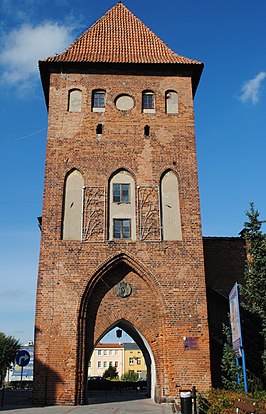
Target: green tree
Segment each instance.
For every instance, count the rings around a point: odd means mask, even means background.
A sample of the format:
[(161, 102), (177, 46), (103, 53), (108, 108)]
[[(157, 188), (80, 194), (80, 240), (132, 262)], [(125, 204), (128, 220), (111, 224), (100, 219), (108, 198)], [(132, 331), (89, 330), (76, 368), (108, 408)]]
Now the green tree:
[(6, 336), (4, 333), (0, 332), (0, 385), (2, 385), (2, 383), (5, 377), (7, 369), (11, 367), (11, 365), (15, 360), (15, 356), (21, 345), (19, 341), (12, 336)]
[[(240, 385), (242, 381), (242, 374), (241, 367), (236, 365), (236, 357), (235, 352), (232, 346), (231, 329), (227, 326), (223, 324), (223, 332), (226, 340), (223, 346), (223, 355), (221, 364), (222, 374), (222, 384), (225, 389), (238, 391), (243, 389), (243, 385)], [(238, 384), (237, 379), (239, 375), (240, 384)]]
[(241, 233), (241, 236), (245, 238), (247, 255), (245, 275), (245, 284), (241, 287), (242, 303), (243, 307), (256, 316), (261, 320), (264, 349), (262, 357), (264, 376), (266, 375), (266, 234), (263, 233), (261, 229), (262, 225), (266, 221), (259, 220), (259, 212), (254, 207), (253, 201), (250, 205), (250, 210), (245, 213), (248, 219), (244, 224), (244, 228)]
[(114, 379), (118, 378), (118, 373), (116, 369), (117, 368), (110, 365), (108, 369), (104, 372), (102, 376), (104, 377), (102, 378)]
[(131, 370), (129, 371), (122, 376), (122, 380), (124, 381), (128, 381), (135, 382), (138, 380), (138, 375), (135, 371)]

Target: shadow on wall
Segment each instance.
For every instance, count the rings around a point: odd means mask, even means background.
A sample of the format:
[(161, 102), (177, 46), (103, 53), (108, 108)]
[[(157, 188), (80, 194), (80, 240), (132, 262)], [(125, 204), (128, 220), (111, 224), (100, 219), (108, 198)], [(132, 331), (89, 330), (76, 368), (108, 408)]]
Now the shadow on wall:
[[(34, 379), (33, 383), (32, 404), (34, 406), (42, 406), (55, 405), (58, 400), (57, 390), (59, 384), (64, 383), (61, 377), (47, 365), (44, 364), (35, 357), (34, 366)], [(67, 396), (64, 397), (67, 398)]]

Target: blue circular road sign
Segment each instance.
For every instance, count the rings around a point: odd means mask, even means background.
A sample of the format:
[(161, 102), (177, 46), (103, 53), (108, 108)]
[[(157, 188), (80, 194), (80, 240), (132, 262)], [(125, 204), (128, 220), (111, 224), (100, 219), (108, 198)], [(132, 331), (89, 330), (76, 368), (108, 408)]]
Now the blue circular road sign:
[(19, 366), (23, 367), (27, 365), (30, 361), (30, 355), (28, 351), (26, 350), (21, 350), (17, 352), (16, 357), (16, 362)]

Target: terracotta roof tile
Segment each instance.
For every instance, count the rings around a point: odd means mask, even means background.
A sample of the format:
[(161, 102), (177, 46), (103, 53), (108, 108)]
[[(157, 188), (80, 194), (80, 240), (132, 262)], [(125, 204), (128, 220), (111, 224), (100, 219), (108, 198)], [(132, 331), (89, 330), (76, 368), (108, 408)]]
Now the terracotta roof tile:
[(122, 63), (163, 63), (200, 64), (200, 62), (186, 58), (177, 54), (173, 51), (161, 40), (130, 11), (120, 1), (98, 20), (86, 31), (64, 52), (55, 56), (43, 60), (47, 62), (67, 62)]

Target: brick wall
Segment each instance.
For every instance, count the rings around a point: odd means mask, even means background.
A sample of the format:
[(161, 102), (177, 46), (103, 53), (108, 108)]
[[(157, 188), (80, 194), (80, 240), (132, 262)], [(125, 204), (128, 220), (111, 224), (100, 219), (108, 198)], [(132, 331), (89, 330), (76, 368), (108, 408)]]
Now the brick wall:
[[(151, 76), (142, 71), (137, 75), (118, 74), (62, 73), (52, 72), (50, 79), (50, 97), (41, 246), (37, 294), (35, 352), (35, 375), (34, 398), (36, 403), (57, 404), (80, 404), (86, 401), (86, 373), (89, 353), (104, 333), (119, 321), (125, 321), (134, 327), (147, 341), (152, 352), (156, 368), (156, 395), (160, 402), (177, 394), (176, 385), (185, 388), (195, 385), (201, 390), (209, 389), (210, 385), (209, 341), (207, 318), (204, 267), (199, 204), (191, 79), (187, 74)], [(169, 168), (176, 172), (179, 182), (180, 209), (182, 226), (182, 241), (139, 242), (121, 241), (86, 242), (61, 240), (63, 192), (65, 176), (72, 168), (76, 168), (84, 175), (84, 185), (108, 187), (108, 181), (112, 173), (122, 167), (131, 172), (137, 186), (159, 186), (161, 174)], [(98, 88), (106, 90), (106, 109), (104, 113), (91, 113), (91, 91)], [(169, 89), (178, 91), (179, 101), (179, 114), (165, 115), (164, 93)], [(67, 112), (68, 89), (77, 88), (82, 89), (82, 109), (80, 113)], [(143, 114), (141, 110), (141, 92), (147, 89), (155, 91), (156, 114)], [(124, 112), (117, 110), (114, 105), (115, 98), (123, 92), (134, 96), (135, 106), (132, 110)], [(132, 294), (124, 299), (116, 295), (113, 287), (122, 280), (131, 284)], [(184, 338), (196, 338), (196, 349), (184, 349)], [(103, 134), (99, 137), (96, 133), (96, 127), (100, 122), (104, 125)], [(144, 137), (144, 125), (150, 125), (150, 138)]]

